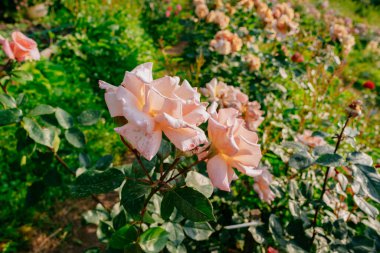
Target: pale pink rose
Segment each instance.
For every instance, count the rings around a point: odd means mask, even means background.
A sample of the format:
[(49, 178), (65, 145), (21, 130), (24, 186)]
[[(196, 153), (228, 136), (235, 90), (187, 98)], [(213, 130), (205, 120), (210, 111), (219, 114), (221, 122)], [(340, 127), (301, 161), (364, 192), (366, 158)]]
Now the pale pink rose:
[(258, 138), (257, 134), (248, 130), (244, 127), (244, 120), (237, 118), (240, 112), (232, 108), (222, 108), (216, 113), (217, 103), (213, 103), (209, 108), (210, 118), (208, 122), (208, 134), (211, 145), (210, 149), (204, 153), (199, 154), (200, 159), (208, 156), (207, 165), (207, 171), (213, 185), (221, 190), (230, 191), (230, 182), (237, 177), (233, 169), (234, 168), (249, 176), (257, 176), (261, 174), (261, 170), (256, 169), (262, 156), (261, 154), (260, 145), (257, 144)]
[(209, 98), (209, 102), (217, 102), (223, 108), (234, 108), (240, 111), (243, 111), (243, 107), (248, 103), (248, 96), (242, 92), (239, 88), (232, 86), (226, 84), (226, 83), (219, 81), (214, 77), (210, 82), (206, 84), (206, 88), (201, 88), (201, 91), (204, 96)]
[(264, 168), (261, 174), (257, 176), (254, 177), (254, 181), (255, 181), (253, 186), (254, 190), (258, 193), (259, 197), (261, 200), (267, 202), (269, 205), (275, 198), (275, 194), (271, 191), (270, 186), (273, 177), (266, 168)]
[(3, 49), (9, 59), (15, 59), (20, 62), (27, 60), (39, 60), (40, 58), (40, 54), (37, 47), (37, 43), (20, 32), (17, 31), (12, 33), (12, 41), (10, 42), (4, 39), (0, 39), (1, 44), (3, 45)]
[(196, 14), (198, 18), (202, 19), (206, 18), (209, 12), (209, 10), (206, 4), (198, 4), (197, 6), (196, 4), (195, 14)]
[(286, 36), (290, 36), (295, 34), (298, 33), (299, 29), (298, 28), (299, 24), (293, 21), (286, 15), (282, 15), (279, 19), (274, 20), (274, 21), (272, 24), (273, 29), (276, 33), (276, 36), (278, 40), (281, 40), (286, 38)]
[(169, 18), (171, 14), (171, 11), (170, 10), (166, 10), (165, 15), (168, 19)]
[(262, 123), (264, 119), (265, 118), (261, 116), (264, 114), (264, 111), (260, 110), (261, 106), (257, 101), (252, 101), (254, 102), (249, 102), (247, 105), (244, 117), (246, 124), (247, 128), (252, 131), (257, 131), (258, 128), (261, 123)]
[(163, 132), (173, 144), (179, 149), (183, 151), (188, 151), (193, 149), (202, 144), (206, 143), (207, 139), (204, 133), (198, 126), (207, 120), (209, 116), (206, 110), (206, 104), (200, 103), (200, 95), (186, 80), (179, 86), (179, 78), (167, 76), (154, 80), (152, 77), (152, 63), (145, 63), (126, 73), (122, 84), (118, 87), (99, 81), (100, 88), (106, 89), (105, 98), (109, 110), (112, 117), (121, 116), (125, 117), (129, 121), (126, 125), (116, 128), (115, 131), (124, 137), (136, 149), (147, 159), (150, 160), (155, 156), (159, 149), (162, 137)]
[(326, 143), (322, 137), (316, 136), (312, 136), (312, 131), (308, 130), (305, 130), (302, 135), (300, 134), (297, 135), (296, 140), (302, 143), (303, 144), (313, 148), (317, 146), (321, 146), (326, 144)]

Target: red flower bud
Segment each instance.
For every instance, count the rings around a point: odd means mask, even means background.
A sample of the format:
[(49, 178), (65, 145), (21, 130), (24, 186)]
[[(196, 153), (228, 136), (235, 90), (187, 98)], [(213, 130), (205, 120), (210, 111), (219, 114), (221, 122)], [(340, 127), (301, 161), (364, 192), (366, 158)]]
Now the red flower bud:
[(167, 9), (167, 11), (172, 11), (172, 6), (168, 6)]
[(375, 89), (375, 83), (369, 80), (368, 79), (365, 83), (364, 81), (363, 87), (367, 88), (372, 90)]
[(272, 247), (268, 247), (267, 252), (268, 253), (277, 253), (280, 252), (276, 249)]
[(304, 58), (302, 54), (298, 52), (296, 52), (291, 58), (292, 61), (296, 63), (302, 63), (304, 60)]
[(170, 17), (171, 13), (168, 9), (165, 13), (165, 15), (168, 19)]

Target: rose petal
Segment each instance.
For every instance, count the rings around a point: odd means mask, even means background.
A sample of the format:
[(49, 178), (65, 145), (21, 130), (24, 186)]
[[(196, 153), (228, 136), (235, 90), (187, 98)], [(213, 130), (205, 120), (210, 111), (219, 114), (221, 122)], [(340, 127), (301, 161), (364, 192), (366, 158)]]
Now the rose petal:
[(220, 155), (217, 155), (208, 160), (207, 165), (207, 171), (210, 179), (214, 187), (216, 187), (224, 191), (230, 191), (230, 178), (232, 181), (233, 175), (234, 173), (232, 169), (228, 167), (228, 165), (226, 162)]

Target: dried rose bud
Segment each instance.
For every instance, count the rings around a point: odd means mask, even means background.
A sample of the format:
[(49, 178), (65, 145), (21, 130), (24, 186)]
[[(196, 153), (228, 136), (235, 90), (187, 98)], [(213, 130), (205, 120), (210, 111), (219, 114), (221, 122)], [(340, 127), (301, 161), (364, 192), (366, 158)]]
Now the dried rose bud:
[(364, 82), (363, 87), (367, 88), (372, 90), (375, 89), (375, 83), (373, 81), (367, 80), (368, 81)]
[(291, 58), (292, 61), (296, 63), (300, 63), (304, 62), (304, 58), (302, 54), (298, 52), (296, 52)]
[(362, 106), (363, 104), (361, 100), (355, 100), (357, 101), (353, 101), (346, 109), (346, 111), (349, 117), (356, 117), (361, 115), (362, 113)]

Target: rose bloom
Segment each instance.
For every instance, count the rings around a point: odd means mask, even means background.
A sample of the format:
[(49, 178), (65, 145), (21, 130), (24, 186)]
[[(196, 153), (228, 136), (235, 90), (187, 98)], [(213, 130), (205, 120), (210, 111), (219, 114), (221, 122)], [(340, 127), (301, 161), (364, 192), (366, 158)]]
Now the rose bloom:
[(240, 1), (239, 1), (237, 5), (240, 6), (242, 6), (247, 9), (250, 10), (254, 7), (254, 0), (242, 0)]
[(209, 10), (206, 4), (198, 4), (197, 6), (196, 4), (195, 14), (196, 14), (198, 18), (202, 19), (206, 18), (207, 14), (208, 16)]
[(369, 80), (368, 79), (365, 83), (364, 81), (363, 87), (367, 88), (372, 90), (375, 89), (375, 83)]
[(240, 112), (232, 108), (222, 108), (216, 113), (217, 103), (213, 103), (209, 108), (210, 118), (208, 122), (208, 133), (211, 144), (210, 150), (198, 155), (200, 159), (208, 156), (207, 165), (207, 171), (213, 185), (221, 190), (230, 191), (230, 182), (237, 177), (233, 169), (234, 168), (249, 176), (257, 176), (261, 174), (261, 170), (256, 169), (262, 157), (260, 147), (257, 143), (259, 138), (256, 133), (248, 130), (244, 127), (244, 120), (237, 118)]
[(129, 121), (126, 125), (116, 128), (115, 131), (125, 138), (136, 149), (147, 159), (150, 160), (155, 156), (159, 149), (162, 139), (162, 132), (179, 149), (183, 151), (188, 151), (193, 149), (202, 144), (206, 143), (207, 139), (203, 131), (197, 126), (206, 121), (209, 116), (205, 109), (206, 105), (200, 102), (200, 94), (185, 80), (180, 86), (178, 77), (165, 76), (156, 80), (152, 79), (152, 63), (145, 63), (126, 73), (122, 84), (118, 87), (99, 81), (100, 88), (106, 89), (105, 98), (109, 110), (112, 117), (120, 116), (124, 117)]
[(214, 77), (210, 82), (206, 84), (206, 88), (201, 88), (201, 91), (204, 96), (209, 98), (209, 102), (218, 102), (219, 105), (224, 108), (234, 108), (242, 112), (243, 108), (248, 102), (248, 96), (242, 92), (239, 88), (229, 85), (223, 82), (219, 81)]
[(249, 102), (246, 107), (246, 111), (245, 112), (244, 117), (246, 124), (247, 128), (252, 131), (257, 131), (258, 128), (261, 123), (262, 123), (264, 119), (265, 118), (261, 116), (264, 114), (264, 111), (260, 110), (261, 109), (261, 105), (256, 101), (252, 101), (254, 102)]
[(312, 131), (306, 129), (302, 135), (300, 134), (297, 135), (296, 140), (303, 144), (313, 148), (317, 146), (321, 146), (326, 144), (326, 143), (322, 137), (316, 136), (312, 136)]
[(296, 63), (300, 63), (304, 62), (304, 58), (302, 54), (298, 52), (295, 52), (295, 53), (291, 58), (292, 61)]
[(246, 56), (246, 59), (245, 59), (248, 64), (249, 68), (250, 73), (251, 72), (259, 70), (261, 65), (261, 61), (259, 57), (258, 57), (250, 54)]
[(279, 3), (281, 4), (277, 4), (273, 9), (273, 14), (274, 18), (279, 19), (282, 15), (286, 15), (287, 16), (292, 20), (294, 17), (294, 12), (293, 8), (290, 7), (288, 3)]
[(274, 21), (272, 25), (273, 26), (273, 30), (276, 32), (276, 36), (279, 40), (283, 39), (287, 36), (293, 35), (297, 33), (298, 31), (298, 23), (297, 23), (293, 21), (286, 15), (282, 15), (279, 19), (275, 20)]
[(241, 50), (243, 44), (241, 39), (237, 36), (239, 35), (234, 34), (227, 30), (223, 30), (225, 31), (220, 31), (216, 34), (214, 38), (210, 43), (211, 48), (212, 48), (219, 53), (224, 55), (228, 55), (228, 54), (237, 52)]
[(12, 33), (11, 38), (12, 36), (12, 41), (10, 42), (6, 39), (0, 36), (0, 43), (2, 46), (3, 50), (7, 56), (8, 58), (13, 60), (15, 59), (20, 62), (27, 60), (39, 60), (40, 58), (40, 54), (37, 47), (37, 43), (20, 32), (17, 31)]
[(270, 185), (272, 181), (272, 176), (267, 169), (263, 169), (261, 174), (259, 175), (254, 177), (255, 182), (253, 186), (254, 190), (258, 193), (259, 197), (262, 201), (267, 202), (269, 205), (275, 198), (275, 197), (274, 193), (270, 190)]
[(223, 12), (217, 10), (215, 11), (211, 11), (208, 15), (206, 21), (209, 23), (214, 23), (218, 25), (222, 29), (226, 28), (229, 24), (230, 18), (223, 13)]

